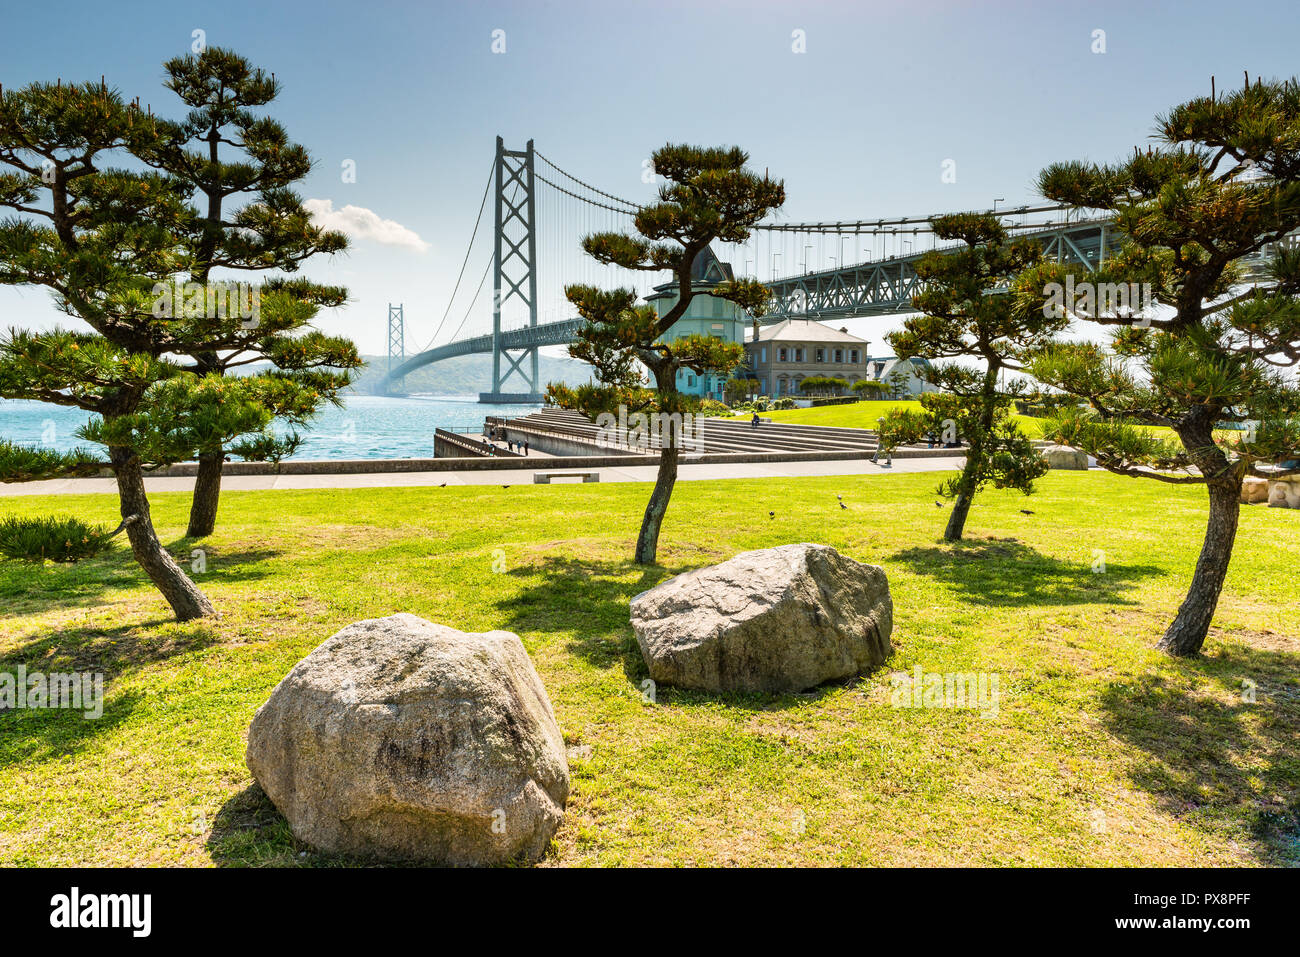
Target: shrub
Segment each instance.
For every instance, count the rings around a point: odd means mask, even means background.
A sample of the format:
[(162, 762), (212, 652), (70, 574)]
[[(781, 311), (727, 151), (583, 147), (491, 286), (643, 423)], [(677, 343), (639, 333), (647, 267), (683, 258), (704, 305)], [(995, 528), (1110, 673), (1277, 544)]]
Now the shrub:
[(848, 381), (842, 378), (826, 376), (809, 376), (801, 382), (799, 388), (805, 395), (814, 394), (839, 395), (850, 386)]
[(786, 397), (775, 400), (771, 407), (775, 410), (781, 410), (792, 409), (796, 407), (795, 399)]
[(0, 553), (12, 559), (39, 562), (47, 560), (66, 563), (75, 562), (91, 557), (112, 547), (112, 533), (103, 526), (93, 526), (71, 517), (46, 516), (38, 518), (25, 518), (11, 517), (0, 521)]
[(758, 379), (743, 376), (730, 379), (724, 385), (724, 397), (734, 406), (738, 401), (747, 399), (757, 393), (762, 386)]

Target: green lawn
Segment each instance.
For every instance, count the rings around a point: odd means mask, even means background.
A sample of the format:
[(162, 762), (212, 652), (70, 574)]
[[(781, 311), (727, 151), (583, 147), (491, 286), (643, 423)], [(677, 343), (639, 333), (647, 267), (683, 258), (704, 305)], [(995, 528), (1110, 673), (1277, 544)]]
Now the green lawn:
[[(244, 767), (244, 736), (253, 713), (292, 664), (347, 622), (406, 610), (466, 630), (510, 629), (521, 635), (547, 687), (571, 751), (573, 795), (547, 864), (1199, 865), (1300, 863), (1300, 601), (1293, 577), (1300, 564), (1300, 511), (1246, 508), (1234, 565), (1204, 658), (1173, 661), (1152, 648), (1180, 599), (1194, 561), (1205, 508), (1200, 492), (1094, 473), (1050, 473), (1034, 498), (989, 491), (971, 511), (968, 542), (953, 548), (938, 541), (946, 510), (934, 506), (934, 474), (680, 483), (664, 529), (660, 569), (641, 570), (628, 562), (648, 484), (227, 493), (201, 582), (224, 617), (178, 626), (122, 549), (71, 568), (0, 562), (0, 670), (103, 670), (108, 698), (103, 719), (30, 709), (0, 715), (0, 864), (330, 864), (297, 844)], [(799, 696), (712, 696), (661, 688), (656, 704), (644, 703), (637, 687), (646, 673), (628, 622), (629, 598), (673, 573), (749, 549), (808, 539), (886, 568), (896, 606), (895, 655), (881, 672)], [(891, 671), (988, 672), (1000, 677), (999, 711), (891, 708)], [(0, 499), (0, 515), (56, 510), (115, 524), (115, 500), (105, 496)], [(155, 520), (176, 554), (190, 555), (183, 534), (187, 496), (155, 495)], [(1105, 573), (1093, 574), (1094, 549), (1105, 551)], [(1254, 682), (1256, 701), (1243, 701), (1243, 681)]]
[[(914, 400), (869, 400), (855, 403), (783, 410), (764, 413), (775, 421), (813, 425), (876, 429), (878, 419), (894, 408), (921, 411), (921, 402)], [(1015, 414), (1012, 418), (1029, 438), (1041, 438), (1043, 434), (1042, 425), (1045, 419)], [(1140, 426), (1147, 432), (1173, 437), (1172, 429), (1162, 426)], [(1231, 437), (1235, 433), (1219, 432), (1223, 437)]]
[[(799, 424), (874, 429), (878, 426), (877, 420), (893, 409), (921, 410), (921, 402), (914, 400), (870, 400), (853, 403), (774, 411), (763, 414), (775, 421)], [(1041, 419), (1019, 415), (1012, 416), (1031, 439), (1041, 437)]]
[(770, 411), (761, 414), (775, 421), (801, 424), (873, 429), (877, 429), (877, 419), (896, 408), (920, 411), (920, 402), (913, 400), (872, 400), (843, 404)]

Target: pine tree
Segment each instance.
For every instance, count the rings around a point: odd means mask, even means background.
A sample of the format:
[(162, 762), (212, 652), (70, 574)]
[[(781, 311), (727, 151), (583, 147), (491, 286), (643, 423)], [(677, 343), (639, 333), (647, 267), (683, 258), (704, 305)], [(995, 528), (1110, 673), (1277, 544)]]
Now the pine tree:
[[(164, 126), (170, 135), (147, 145), (138, 158), (190, 186), (199, 204), (182, 237), (185, 272), (174, 279), (204, 293), (203, 301), (185, 304), (203, 310), (231, 285), (213, 275), (257, 271), (295, 273), (309, 257), (345, 250), (346, 236), (316, 227), (291, 187), (309, 173), (312, 164), (306, 149), (290, 141), (280, 123), (252, 111), (273, 102), (281, 86), (275, 79), (234, 52), (211, 46), (199, 54), (175, 58), (166, 62), (167, 85), (190, 109), (184, 121)], [(362, 365), (352, 341), (314, 331), (310, 325), (319, 308), (341, 305), (346, 299), (346, 289), (277, 276), (254, 288), (237, 287), (241, 304), (251, 299), (258, 308), (210, 316), (210, 337), (219, 347), (190, 354), (188, 369), (201, 376), (225, 376), (230, 370), (263, 362), (272, 368), (257, 375), (231, 376), (224, 399), (263, 404), (268, 415), (301, 426), (325, 403), (339, 404), (339, 395), (350, 383), (349, 371)], [(218, 508), (227, 439), (208, 410), (198, 408), (192, 422), (199, 434), (198, 469), (187, 535), (200, 538), (212, 534)], [(269, 429), (234, 449), (248, 456), (278, 459), (299, 442), (295, 434), (277, 438)]]
[[(1159, 145), (1108, 167), (1078, 162), (1055, 164), (1041, 173), (1039, 188), (1050, 199), (1113, 212), (1126, 241), (1119, 255), (1092, 274), (1056, 264), (1027, 277), (1021, 292), (1026, 308), (1068, 309), (1059, 286), (1072, 277), (1115, 292), (1136, 283), (1164, 308), (1164, 318), (1145, 314), (1111, 294), (1094, 296), (1079, 317), (1114, 331), (1108, 347), (1091, 342), (1058, 342), (1042, 350), (1029, 367), (1034, 377), (1090, 404), (1092, 414), (1066, 413), (1054, 427), (1058, 438), (1087, 450), (1106, 468), (1119, 474), (1179, 485), (1205, 485), (1210, 502), (1205, 538), (1187, 595), (1160, 642), (1160, 648), (1179, 656), (1198, 654), (1207, 635), (1229, 567), (1239, 516), (1239, 496), (1244, 477), (1266, 475), (1259, 464), (1300, 458), (1300, 394), (1293, 371), (1300, 360), (1300, 253), (1280, 243), (1300, 226), (1300, 87), (1296, 80), (1250, 83), (1222, 98), (1214, 92), (1178, 106), (1156, 122)], [(1242, 258), (1264, 254), (1264, 272), (1250, 279)], [(1243, 427), (1230, 436), (1219, 429), (1225, 425)]]
[(939, 240), (961, 240), (966, 246), (952, 252), (933, 251), (920, 259), (915, 270), (925, 287), (912, 301), (921, 314), (906, 318), (903, 329), (887, 336), (899, 359), (974, 360), (978, 365), (957, 361), (933, 362), (924, 369), (924, 377), (943, 391), (921, 394), (922, 411), (897, 410), (885, 415), (882, 430), (892, 445), (915, 442), (930, 436), (966, 440), (969, 448), (961, 474), (940, 484), (939, 494), (955, 499), (943, 537), (949, 541), (960, 541), (974, 496), (987, 484), (1032, 493), (1034, 480), (1046, 472), (1047, 465), (1009, 415), (1014, 399), (1027, 392), (1023, 378), (1002, 385), (1003, 373), (1020, 371), (1025, 353), (1065, 327), (1066, 321), (1020, 309), (1008, 288), (1015, 276), (1041, 259), (1041, 247), (1029, 240), (1012, 242), (997, 217), (980, 214), (957, 214), (934, 219), (931, 226)]
[[(96, 415), (83, 436), (107, 446), (108, 463), (85, 451), (64, 454), (0, 444), (0, 479), (18, 481), (86, 473), (107, 463), (116, 478), (122, 523), (136, 559), (182, 620), (215, 614), (213, 607), (162, 546), (153, 527), (142, 475), (151, 455), (173, 453), (184, 441), (149, 414), (156, 401), (171, 402), (188, 387), (177, 364), (165, 357), (201, 342), (201, 332), (186, 320), (160, 321), (152, 315), (152, 287), (176, 268), (176, 239), (186, 222), (185, 184), (155, 173), (129, 171), (104, 165), (116, 156), (152, 147), (165, 135), (156, 120), (102, 84), (65, 85), (60, 82), (0, 93), (0, 205), (16, 212), (0, 221), (0, 284), (40, 286), (52, 291), (56, 307), (89, 328), (38, 333), (12, 329), (0, 339), (0, 397), (33, 399), (88, 410)], [(233, 405), (222, 413), (227, 428), (240, 428), (243, 409)]]
[[(635, 292), (624, 289), (604, 291), (583, 284), (566, 287), (566, 296), (587, 323), (569, 354), (594, 366), (600, 383), (573, 388), (553, 383), (548, 387), (548, 400), (562, 407), (580, 410), (591, 417), (619, 412), (659, 414), (668, 427), (662, 436), (656, 483), (643, 518), (635, 552), (636, 563), (655, 563), (659, 534), (677, 476), (682, 437), (679, 417), (694, 408), (695, 398), (677, 391), (678, 370), (727, 375), (743, 361), (743, 346), (695, 334), (665, 341), (670, 329), (686, 312), (695, 295), (705, 294), (732, 302), (759, 317), (771, 294), (755, 280), (732, 280), (701, 290), (691, 284), (695, 259), (716, 239), (732, 243), (745, 242), (754, 224), (785, 201), (784, 185), (746, 169), (747, 154), (737, 148), (707, 148), (669, 144), (652, 154), (653, 169), (667, 181), (659, 190), (659, 201), (638, 210), (634, 222), (638, 234), (600, 233), (583, 238), (583, 249), (599, 262), (647, 272), (671, 271), (677, 287), (677, 301), (660, 317), (649, 305), (637, 305)], [(640, 366), (649, 370), (654, 384), (649, 388)]]

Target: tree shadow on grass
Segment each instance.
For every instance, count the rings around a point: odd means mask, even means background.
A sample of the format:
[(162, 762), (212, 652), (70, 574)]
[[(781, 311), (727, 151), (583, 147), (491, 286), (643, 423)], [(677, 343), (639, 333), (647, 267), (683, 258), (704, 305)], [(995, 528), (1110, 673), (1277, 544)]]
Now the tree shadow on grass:
[(50, 631), (10, 650), (0, 657), (0, 671), (12, 671), (21, 663), (30, 671), (58, 671), (99, 672), (108, 675), (119, 674), (216, 644), (222, 637), (206, 619), (177, 625), (173, 619), (165, 617), (108, 627), (96, 625), (77, 624), (63, 631)]
[(888, 560), (906, 566), (911, 572), (940, 581), (964, 602), (975, 605), (999, 607), (1049, 606), (1091, 604), (1134, 605), (1136, 601), (1124, 597), (1124, 593), (1133, 589), (1139, 580), (1164, 574), (1166, 570), (1154, 565), (1124, 564), (1107, 561), (1102, 572), (1093, 572), (1093, 565), (1063, 561), (1048, 556), (1014, 539), (966, 540), (948, 545), (910, 548), (894, 553)]
[[(67, 564), (51, 563), (40, 564), (0, 559), (0, 622), (36, 614), (95, 605), (110, 591), (153, 587), (146, 574), (135, 561), (128, 547), (119, 546), (109, 553), (80, 562)], [(211, 583), (234, 583), (261, 579), (268, 574), (259, 564), (280, 554), (279, 550), (267, 549), (224, 552), (219, 547), (191, 546), (187, 540), (180, 540), (168, 549), (182, 569), (201, 588)], [(203, 559), (207, 571), (195, 572), (193, 549), (205, 547)]]
[[(81, 701), (79, 708), (17, 708), (0, 710), (0, 774), (8, 767), (72, 757), (93, 743), (96, 738), (113, 730), (125, 722), (142, 700), (143, 695), (135, 691), (110, 697), (108, 684), (104, 681), (102, 711), (98, 717), (86, 717), (87, 710), (93, 710), (89, 702)], [(14, 670), (0, 665), (0, 671)]]
[(635, 596), (690, 568), (641, 567), (630, 561), (601, 561), (549, 556), (539, 562), (510, 569), (509, 575), (529, 581), (538, 577), (542, 583), (523, 586), (523, 591), (497, 602), (496, 607), (506, 618), (501, 627), (514, 632), (574, 632), (565, 649), (598, 668), (606, 669), (620, 664), (634, 694), (653, 694), (655, 704), (722, 704), (750, 711), (777, 711), (808, 704), (846, 685), (858, 682), (863, 676), (834, 680), (801, 693), (706, 692), (663, 685), (644, 685), (650, 675), (630, 623), (630, 603)]
[(218, 811), (205, 844), (213, 862), (219, 866), (293, 866), (305, 861), (298, 856), (309, 849), (294, 837), (287, 821), (257, 784), (253, 783), (227, 800)]
[(111, 682), (116, 676), (174, 656), (218, 643), (220, 635), (205, 623), (195, 622), (168, 630), (171, 619), (156, 619), (113, 627), (81, 626), (74, 632), (49, 634), (20, 645), (0, 657), (0, 674), (8, 674), (16, 684), (21, 664), (27, 676), (75, 675), (102, 676), (103, 714), (96, 718), (82, 718), (88, 706), (77, 710), (21, 708), (0, 711), (0, 766), (75, 753), (96, 736), (114, 728), (129, 716), (143, 696), (137, 691), (111, 696)]
[(681, 571), (655, 566), (639, 566), (630, 561), (601, 561), (549, 556), (533, 564), (510, 569), (509, 576), (526, 581), (539, 578), (541, 583), (524, 585), (520, 592), (497, 601), (496, 606), (505, 617), (501, 627), (516, 632), (574, 632), (566, 650), (602, 669), (621, 663), (629, 679), (641, 680), (647, 673), (629, 620), (631, 599)]
[(1103, 722), (1111, 733), (1143, 752), (1143, 757), (1127, 774), (1135, 786), (1151, 794), (1166, 813), (1219, 836), (1243, 837), (1228, 825), (1245, 823), (1247, 847), (1261, 863), (1300, 865), (1300, 758), (1296, 758), (1300, 734), (1300, 686), (1295, 683), (1297, 654), (1262, 650), (1230, 641), (1215, 656), (1179, 660), (1176, 666), (1183, 674), (1147, 674), (1111, 683), (1102, 693)]

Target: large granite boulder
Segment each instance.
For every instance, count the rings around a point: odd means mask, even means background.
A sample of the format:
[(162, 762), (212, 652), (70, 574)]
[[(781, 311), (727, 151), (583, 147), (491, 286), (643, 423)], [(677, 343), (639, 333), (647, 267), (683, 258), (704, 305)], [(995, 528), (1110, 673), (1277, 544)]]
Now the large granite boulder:
[(723, 563), (679, 575), (632, 599), (630, 619), (653, 681), (706, 691), (797, 692), (830, 680), (851, 677), (882, 663), (891, 652), (892, 602), (884, 569), (857, 562), (824, 545), (801, 543), (742, 553)]
[(470, 635), (405, 613), (348, 625), (297, 664), (258, 711), (249, 730), (247, 763), (255, 778), (300, 839), (321, 850), (374, 859), (476, 865), (541, 858), (561, 820), (570, 784), (565, 745), (546, 693), (518, 636), (501, 631)]
[(1251, 476), (1246, 476), (1243, 480), (1240, 495), (1240, 503), (1245, 504), (1253, 504), (1267, 502), (1269, 495), (1269, 481), (1263, 478)]
[(1289, 477), (1280, 479), (1270, 479), (1268, 483), (1268, 496), (1267, 500), (1269, 507), (1300, 508), (1300, 477)]
[(1050, 468), (1065, 470), (1085, 470), (1089, 467), (1087, 452), (1071, 447), (1062, 445), (1049, 445), (1040, 452)]

